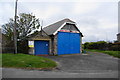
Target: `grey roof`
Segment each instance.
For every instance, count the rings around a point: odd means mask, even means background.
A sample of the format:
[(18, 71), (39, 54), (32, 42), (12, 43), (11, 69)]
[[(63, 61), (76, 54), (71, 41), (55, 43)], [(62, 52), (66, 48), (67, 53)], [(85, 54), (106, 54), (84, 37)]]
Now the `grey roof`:
[(120, 35), (120, 33), (116, 34), (119, 35)]
[(75, 23), (75, 22), (71, 20), (66, 18), (67, 19), (64, 19), (55, 23), (48, 26), (42, 29), (49, 35), (51, 35), (56, 31), (57, 31), (59, 27), (60, 27), (66, 22), (70, 22)]

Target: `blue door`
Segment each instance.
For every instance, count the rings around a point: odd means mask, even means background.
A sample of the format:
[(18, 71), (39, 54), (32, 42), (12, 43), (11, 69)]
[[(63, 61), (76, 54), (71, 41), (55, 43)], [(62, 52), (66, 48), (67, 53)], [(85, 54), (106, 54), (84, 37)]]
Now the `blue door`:
[(57, 44), (58, 48), (57, 46), (58, 55), (67, 54), (73, 54), (80, 53), (80, 34), (78, 33), (74, 33), (62, 32), (58, 32), (58, 44), (57, 42), (58, 46)]
[(80, 34), (78, 33), (69, 33), (70, 37), (69, 40), (70, 44), (69, 42), (70, 48), (70, 54), (80, 53)]
[(49, 41), (36, 40), (35, 42), (34, 40), (34, 43), (35, 55), (38, 55), (49, 54)]

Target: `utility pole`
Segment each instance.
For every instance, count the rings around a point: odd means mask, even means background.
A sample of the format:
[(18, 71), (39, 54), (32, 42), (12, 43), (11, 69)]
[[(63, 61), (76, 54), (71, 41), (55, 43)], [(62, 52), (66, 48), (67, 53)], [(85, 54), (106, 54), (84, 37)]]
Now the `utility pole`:
[(16, 0), (15, 5), (15, 13), (14, 20), (15, 18), (14, 25), (14, 46), (15, 52), (13, 53), (17, 54), (17, 34), (16, 30), (17, 24), (16, 23), (17, 11), (17, 1), (19, 0)]
[(43, 19), (41, 22), (41, 35), (44, 36), (42, 35), (43, 29), (42, 31), (43, 23)]

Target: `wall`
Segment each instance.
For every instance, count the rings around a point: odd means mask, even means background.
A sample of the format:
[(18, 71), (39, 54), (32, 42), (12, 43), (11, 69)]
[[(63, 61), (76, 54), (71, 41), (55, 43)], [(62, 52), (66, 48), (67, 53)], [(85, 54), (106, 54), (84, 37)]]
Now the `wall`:
[(28, 53), (34, 55), (34, 47), (30, 47), (28, 52), (30, 52)]
[(54, 43), (53, 48), (54, 49), (53, 52), (55, 56), (57, 53), (57, 33), (54, 37), (53, 45)]
[(80, 51), (82, 54), (82, 37), (80, 35)]

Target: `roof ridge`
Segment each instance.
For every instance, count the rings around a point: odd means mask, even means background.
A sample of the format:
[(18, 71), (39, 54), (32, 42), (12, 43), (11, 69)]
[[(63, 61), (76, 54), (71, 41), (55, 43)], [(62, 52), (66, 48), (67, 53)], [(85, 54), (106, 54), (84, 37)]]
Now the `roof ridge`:
[(64, 18), (64, 19), (58, 21), (49, 25), (43, 28), (45, 28), (55, 24), (63, 21), (68, 22), (65, 20), (68, 20), (74, 23), (76, 23), (68, 18)]
[(49, 25), (45, 27), (44, 28), (48, 27), (57, 23), (62, 21), (64, 20), (60, 20), (56, 22)]
[(44, 31), (50, 35), (54, 33), (55, 31), (59, 29), (59, 27), (60, 27), (65, 23), (69, 22), (72, 23), (76, 23), (68, 18), (64, 18), (66, 19), (63, 19), (54, 23), (43, 28)]

